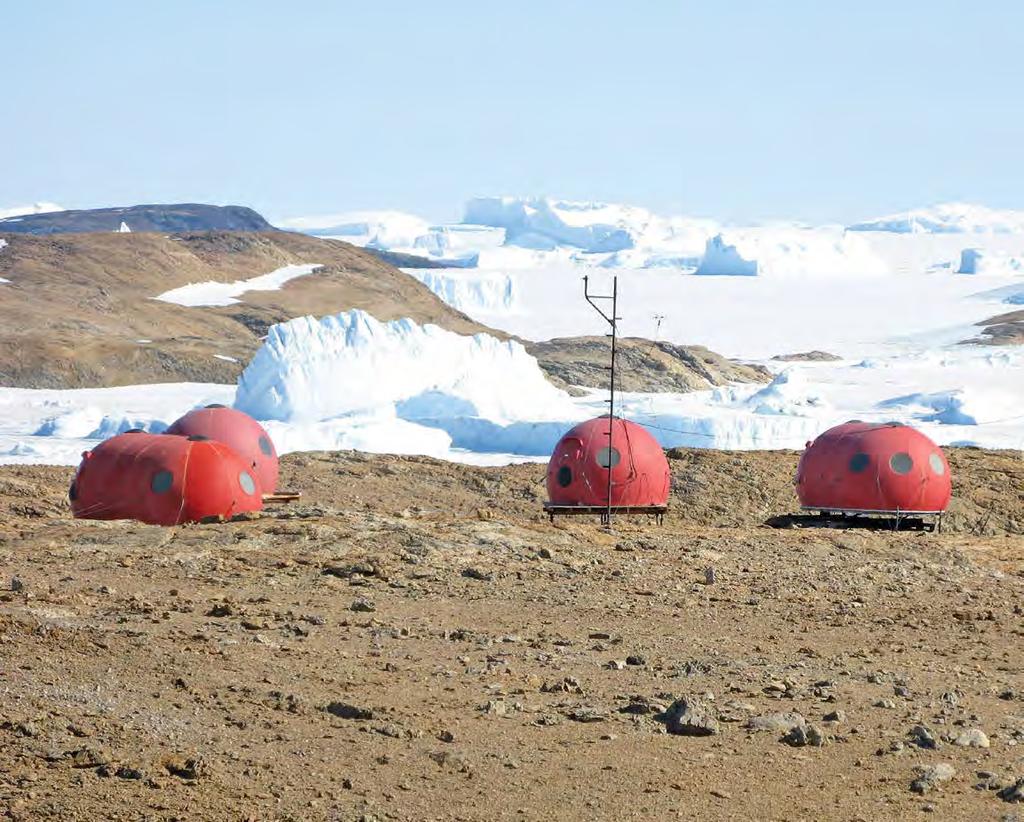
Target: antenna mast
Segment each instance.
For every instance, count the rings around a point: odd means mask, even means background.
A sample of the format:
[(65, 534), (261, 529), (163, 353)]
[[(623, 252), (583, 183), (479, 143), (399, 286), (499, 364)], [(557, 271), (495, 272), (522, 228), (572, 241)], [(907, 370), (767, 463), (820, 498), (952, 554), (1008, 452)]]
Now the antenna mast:
[[(611, 363), (608, 369), (610, 373), (609, 387), (610, 397), (606, 401), (609, 405), (608, 445), (605, 452), (607, 474), (606, 509), (602, 517), (603, 523), (610, 528), (612, 520), (612, 484), (613, 452), (612, 445), (615, 405), (615, 384), (617, 321), (622, 318), (617, 316), (617, 276), (613, 277), (612, 295), (598, 295), (589, 292), (589, 276), (583, 276), (584, 296), (587, 301), (611, 327), (611, 333), (607, 335), (611, 340)], [(612, 305), (610, 317), (594, 300), (610, 300)]]

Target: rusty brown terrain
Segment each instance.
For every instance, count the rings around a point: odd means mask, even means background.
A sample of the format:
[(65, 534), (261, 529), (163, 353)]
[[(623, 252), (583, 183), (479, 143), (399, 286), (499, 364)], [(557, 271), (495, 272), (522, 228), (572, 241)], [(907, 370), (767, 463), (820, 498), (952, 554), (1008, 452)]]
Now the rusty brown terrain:
[[(420, 323), (431, 322), (462, 334), (487, 330), (445, 304), (420, 282), (368, 253), (346, 243), (279, 231), (260, 232), (134, 233), (92, 233), (43, 236), (0, 234), (8, 245), (0, 250), (0, 276), (10, 281), (0, 293), (0, 386), (67, 388), (187, 381), (233, 383), (271, 324), (307, 314), (319, 316), (359, 307), (383, 321), (409, 316)], [(185, 307), (152, 299), (160, 293), (188, 284), (209, 281), (231, 282), (261, 276), (287, 264), (322, 264), (316, 273), (287, 282), (279, 291), (247, 292), (239, 304), (222, 307)], [(234, 358), (238, 364), (215, 358), (217, 354)]]
[(332, 453), (285, 457), (282, 485), (303, 491), (302, 502), (229, 523), (165, 529), (130, 523), (70, 520), (64, 496), (71, 469), (11, 466), (0, 469), (0, 809), (12, 820), (730, 819), (785, 820), (1017, 820), (1024, 784), (1024, 454), (950, 448), (956, 496), (942, 534), (765, 525), (797, 509), (790, 484), (796, 453), (672, 450), (673, 500), (664, 527), (640, 520), (618, 522), (610, 534), (588, 520), (546, 521), (542, 464), (480, 469), (421, 458)]

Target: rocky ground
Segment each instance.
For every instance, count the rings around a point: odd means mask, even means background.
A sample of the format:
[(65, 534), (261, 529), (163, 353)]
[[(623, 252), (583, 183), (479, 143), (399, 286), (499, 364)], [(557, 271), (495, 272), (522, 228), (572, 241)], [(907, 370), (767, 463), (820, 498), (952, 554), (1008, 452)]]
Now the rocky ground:
[[(773, 375), (763, 366), (745, 364), (731, 360), (702, 346), (687, 346), (626, 336), (617, 341), (617, 363), (616, 388), (621, 391), (672, 392), (682, 393), (735, 383), (768, 383)], [(609, 380), (610, 340), (606, 337), (587, 336), (555, 339), (527, 344), (527, 350), (534, 356), (551, 381), (562, 388), (577, 387), (606, 388)]]
[(976, 325), (981, 327), (980, 336), (976, 338), (965, 340), (964, 344), (1011, 345), (1019, 345), (1024, 344), (1024, 309), (1013, 311), (998, 315), (978, 323)]
[(958, 495), (943, 534), (769, 527), (763, 523), (797, 508), (789, 485), (795, 454), (672, 451), (675, 494), (667, 522), (621, 521), (610, 534), (588, 520), (548, 522), (541, 513), (543, 465), (484, 470), (415, 458), (321, 454), (286, 457), (283, 485), (304, 491), (303, 502), (234, 523), (174, 528), (69, 520), (63, 497), (69, 469), (4, 467), (0, 478), (0, 810), (15, 820), (657, 819), (676, 818), (787, 820), (1018, 819), (1024, 786), (1024, 455), (963, 449), (950, 453)]

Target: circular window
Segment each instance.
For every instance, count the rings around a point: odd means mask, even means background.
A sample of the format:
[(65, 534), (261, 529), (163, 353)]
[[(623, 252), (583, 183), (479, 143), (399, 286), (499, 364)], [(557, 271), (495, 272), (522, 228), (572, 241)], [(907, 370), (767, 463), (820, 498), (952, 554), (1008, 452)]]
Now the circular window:
[(170, 471), (165, 470), (154, 473), (151, 483), (151, 490), (155, 493), (159, 494), (167, 492), (171, 489), (173, 482), (173, 475)]
[(271, 443), (266, 436), (260, 436), (258, 442), (259, 449), (265, 456), (273, 456), (273, 448)]
[(618, 465), (621, 459), (619, 451), (615, 448), (604, 447), (599, 451), (596, 458), (598, 465), (604, 468), (609, 468)]
[(77, 486), (75, 481), (73, 481), (70, 486), (68, 494), (69, 499), (73, 502), (77, 500), (78, 495), (77, 490)]
[(850, 471), (854, 473), (859, 473), (865, 470), (868, 466), (870, 462), (869, 456), (865, 453), (856, 453), (851, 458), (848, 465)]
[(894, 473), (902, 475), (908, 474), (913, 469), (913, 461), (910, 455), (904, 452), (899, 452), (891, 456), (889, 461), (890, 467)]
[(211, 409), (224, 408), (226, 407), (222, 404), (217, 403), (213, 403), (205, 406), (206, 409)]
[(557, 472), (557, 481), (560, 487), (566, 488), (572, 483), (573, 475), (571, 468), (568, 466), (563, 465)]
[(929, 457), (929, 464), (932, 470), (936, 475), (940, 476), (944, 475), (946, 470), (945, 465), (941, 457), (938, 453), (932, 453)]
[(239, 483), (244, 492), (250, 495), (255, 494), (256, 490), (255, 483), (251, 475), (247, 472), (244, 471), (239, 474)]

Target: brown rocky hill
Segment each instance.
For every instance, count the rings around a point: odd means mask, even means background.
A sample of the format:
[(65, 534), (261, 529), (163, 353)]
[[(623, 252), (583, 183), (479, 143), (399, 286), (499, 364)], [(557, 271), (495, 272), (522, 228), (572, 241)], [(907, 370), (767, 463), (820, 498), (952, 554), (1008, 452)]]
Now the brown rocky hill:
[[(407, 316), (419, 322), (433, 322), (460, 334), (489, 330), (446, 305), (418, 281), (376, 257), (346, 243), (287, 232), (214, 232), (167, 234), (158, 233), (82, 233), (45, 236), (0, 233), (8, 245), (0, 250), (0, 277), (10, 281), (0, 285), (0, 386), (71, 388), (176, 381), (233, 382), (271, 324), (307, 314), (318, 316), (358, 307), (385, 321)], [(195, 282), (248, 280), (287, 264), (322, 264), (316, 274), (292, 280), (276, 291), (247, 292), (236, 305), (221, 307), (185, 307), (152, 299), (159, 293)], [(218, 359), (214, 355), (233, 357), (238, 363)]]
[[(722, 385), (732, 382), (769, 382), (771, 373), (761, 366), (738, 363), (701, 346), (685, 346), (639, 338), (623, 338), (617, 341), (616, 389), (624, 391), (683, 393)], [(607, 388), (610, 342), (606, 337), (587, 336), (555, 339), (526, 345), (555, 384), (596, 388)]]
[(132, 231), (152, 231), (175, 232), (208, 230), (255, 231), (272, 230), (272, 226), (257, 212), (245, 206), (220, 206), (204, 204), (181, 203), (177, 204), (154, 204), (81, 210), (68, 210), (19, 216), (0, 220), (0, 232), (21, 233), (43, 235), (87, 232), (118, 231), (123, 222)]
[(969, 344), (980, 344), (1000, 346), (1017, 345), (1024, 344), (1024, 309), (1007, 312), (976, 323), (981, 329), (979, 337), (963, 341)]

